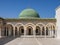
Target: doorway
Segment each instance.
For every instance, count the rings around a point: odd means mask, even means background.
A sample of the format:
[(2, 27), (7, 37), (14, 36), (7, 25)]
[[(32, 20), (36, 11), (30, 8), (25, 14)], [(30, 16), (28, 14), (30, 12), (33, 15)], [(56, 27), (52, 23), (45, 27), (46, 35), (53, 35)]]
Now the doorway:
[(30, 25), (28, 28), (27, 26), (27, 34), (29, 35), (33, 35), (33, 29)]

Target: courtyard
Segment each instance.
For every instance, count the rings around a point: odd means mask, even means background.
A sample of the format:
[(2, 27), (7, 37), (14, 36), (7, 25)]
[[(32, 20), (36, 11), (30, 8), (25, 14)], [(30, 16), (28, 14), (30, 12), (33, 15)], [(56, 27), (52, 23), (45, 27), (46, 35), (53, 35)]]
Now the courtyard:
[(26, 38), (22, 37), (7, 37), (5, 38), (0, 38), (0, 45), (60, 45), (60, 40), (55, 38), (47, 38), (35, 37), (24, 37)]

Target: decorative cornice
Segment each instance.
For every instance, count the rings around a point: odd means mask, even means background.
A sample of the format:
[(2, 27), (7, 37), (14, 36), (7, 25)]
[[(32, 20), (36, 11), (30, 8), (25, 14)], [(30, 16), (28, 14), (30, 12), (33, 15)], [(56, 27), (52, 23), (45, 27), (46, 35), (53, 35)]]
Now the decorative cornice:
[(4, 20), (9, 21), (13, 21), (11, 22), (18, 21), (23, 20), (23, 21), (27, 20), (27, 21), (31, 20), (35, 20), (44, 21), (55, 21), (56, 23), (56, 19), (54, 18), (27, 18), (29, 19), (25, 18), (11, 18), (7, 19), (7, 18)]

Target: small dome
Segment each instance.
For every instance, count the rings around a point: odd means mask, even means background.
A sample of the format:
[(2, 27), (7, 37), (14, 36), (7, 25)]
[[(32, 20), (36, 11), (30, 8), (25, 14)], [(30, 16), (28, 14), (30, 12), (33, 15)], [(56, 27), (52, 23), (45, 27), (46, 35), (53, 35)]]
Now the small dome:
[(19, 18), (39, 18), (39, 14), (33, 9), (25, 9), (20, 13)]

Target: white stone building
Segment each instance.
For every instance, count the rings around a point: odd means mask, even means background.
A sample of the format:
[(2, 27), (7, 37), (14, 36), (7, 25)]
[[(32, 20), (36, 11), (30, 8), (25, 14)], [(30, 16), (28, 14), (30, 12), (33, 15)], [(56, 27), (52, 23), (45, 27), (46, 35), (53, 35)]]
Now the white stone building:
[(39, 14), (33, 9), (25, 9), (20, 13), (19, 18), (15, 18), (11, 19), (13, 18), (9, 19), (5, 18), (4, 20), (4, 18), (0, 18), (0, 37), (5, 37), (12, 36), (16, 37), (17, 36), (33, 36), (38, 37), (36, 36), (41, 37), (47, 37), (45, 38), (49, 37), (56, 38), (60, 38), (60, 6), (55, 10), (56, 12), (56, 18), (43, 18), (39, 17)]

